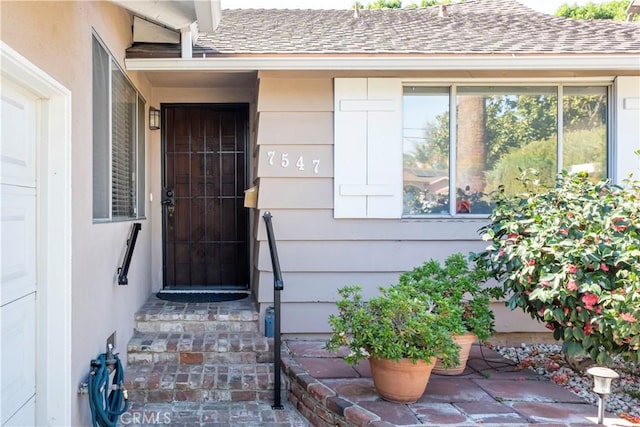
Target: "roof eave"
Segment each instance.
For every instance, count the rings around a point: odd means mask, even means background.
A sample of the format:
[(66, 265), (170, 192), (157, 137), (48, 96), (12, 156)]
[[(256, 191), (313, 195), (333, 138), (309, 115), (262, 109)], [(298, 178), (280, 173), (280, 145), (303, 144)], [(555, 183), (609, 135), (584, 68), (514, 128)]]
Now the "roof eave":
[(206, 32), (212, 32), (216, 29), (221, 18), (221, 9), (220, 0), (189, 0), (173, 1), (167, 0), (163, 1), (153, 0), (109, 0), (112, 2), (140, 16), (173, 29), (182, 30), (189, 28), (190, 25), (197, 21), (199, 30)]
[(496, 55), (450, 56), (376, 56), (358, 57), (339, 55), (328, 55), (308, 57), (280, 55), (276, 56), (231, 57), (215, 58), (182, 58), (178, 59), (160, 58), (130, 58), (125, 60), (127, 69), (138, 71), (177, 71), (181, 70), (206, 71), (246, 71), (269, 70), (299, 70), (303, 71), (320, 70), (379, 70), (383, 71), (438, 70), (553, 70), (605, 70), (638, 71), (640, 67), (640, 53), (633, 54), (553, 54), (500, 56)]

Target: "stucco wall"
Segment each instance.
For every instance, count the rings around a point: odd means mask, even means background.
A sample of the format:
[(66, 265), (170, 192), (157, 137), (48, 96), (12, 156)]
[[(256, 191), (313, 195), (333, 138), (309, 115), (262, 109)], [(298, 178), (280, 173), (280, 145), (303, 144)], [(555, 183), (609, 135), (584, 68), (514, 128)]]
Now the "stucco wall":
[[(105, 350), (105, 340), (116, 330), (116, 349), (126, 361), (126, 345), (133, 331), (134, 314), (150, 294), (150, 279), (151, 225), (149, 220), (141, 220), (142, 230), (138, 238), (129, 273), (129, 286), (117, 286), (116, 268), (121, 264), (132, 221), (95, 224), (92, 219), (92, 28), (97, 33), (117, 60), (122, 61), (125, 49), (131, 42), (131, 15), (110, 3), (77, 1), (63, 2), (18, 2), (3, 1), (1, 5), (1, 40), (51, 76), (72, 92), (72, 348), (72, 425), (90, 425), (88, 397), (75, 394), (77, 385), (84, 381), (89, 370), (89, 361)], [(142, 74), (128, 73), (129, 77), (145, 98), (150, 99), (150, 85)]]

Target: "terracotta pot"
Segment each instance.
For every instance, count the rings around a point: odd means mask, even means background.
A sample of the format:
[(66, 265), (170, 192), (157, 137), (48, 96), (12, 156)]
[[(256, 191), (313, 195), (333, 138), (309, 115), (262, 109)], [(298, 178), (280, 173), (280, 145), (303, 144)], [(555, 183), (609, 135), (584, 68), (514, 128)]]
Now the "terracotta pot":
[(444, 368), (440, 360), (437, 361), (433, 371), (434, 374), (443, 375), (458, 375), (464, 372), (468, 360), (471, 347), (477, 338), (474, 334), (468, 332), (462, 335), (453, 335), (454, 339), (460, 347), (459, 357), (460, 363), (456, 366), (449, 368)]
[(369, 360), (374, 385), (379, 395), (384, 399), (392, 402), (401, 403), (412, 403), (419, 399), (425, 391), (430, 375), (435, 363), (435, 358), (429, 363), (422, 361), (418, 361), (415, 363), (408, 359), (403, 359), (399, 361), (395, 361), (386, 359), (379, 359), (371, 357)]

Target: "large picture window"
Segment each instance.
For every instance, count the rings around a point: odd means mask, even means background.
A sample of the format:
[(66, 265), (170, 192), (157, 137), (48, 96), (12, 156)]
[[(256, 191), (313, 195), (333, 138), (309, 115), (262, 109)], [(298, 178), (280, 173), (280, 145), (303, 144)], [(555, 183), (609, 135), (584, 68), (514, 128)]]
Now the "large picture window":
[(93, 216), (94, 220), (123, 220), (144, 217), (144, 134), (145, 102), (97, 37), (93, 36)]
[(573, 172), (586, 171), (595, 179), (607, 176), (608, 86), (567, 86), (563, 85), (521, 86), (452, 86), (404, 86), (403, 91), (403, 217), (432, 216), (486, 215), (491, 212), (490, 193), (502, 186), (508, 194), (519, 190), (517, 178), (523, 168), (534, 168), (540, 172), (540, 181), (551, 186), (558, 172), (562, 170)]

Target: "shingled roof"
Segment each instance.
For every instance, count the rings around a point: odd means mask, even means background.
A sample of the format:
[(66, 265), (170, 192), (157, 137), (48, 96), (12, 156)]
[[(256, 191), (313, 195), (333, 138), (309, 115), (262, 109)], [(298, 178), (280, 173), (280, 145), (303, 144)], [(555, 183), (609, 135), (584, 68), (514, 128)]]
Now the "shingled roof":
[(537, 12), (513, 0), (468, 0), (462, 3), (447, 5), (445, 16), (439, 16), (440, 7), (405, 9), (362, 10), (359, 17), (354, 17), (354, 10), (312, 10), (234, 9), (223, 10), (222, 19), (216, 32), (200, 34), (196, 47), (200, 52), (210, 54), (369, 54), (373, 53), (396, 54), (455, 54), (478, 53), (482, 54), (595, 53), (640, 53), (640, 25), (636, 22), (628, 22), (597, 20), (580, 20), (557, 17)]

